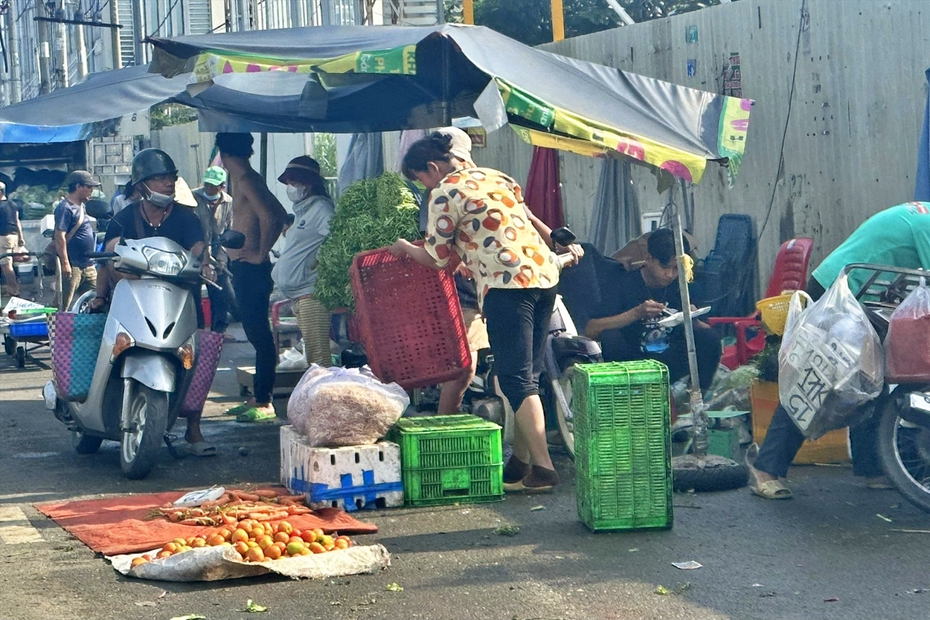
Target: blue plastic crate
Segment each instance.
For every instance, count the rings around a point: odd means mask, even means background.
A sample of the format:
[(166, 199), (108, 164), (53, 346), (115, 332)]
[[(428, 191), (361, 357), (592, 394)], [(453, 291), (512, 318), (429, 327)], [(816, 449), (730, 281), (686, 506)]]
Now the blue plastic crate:
[(48, 326), (46, 320), (37, 321), (18, 323), (12, 322), (9, 324), (10, 334), (12, 338), (44, 337), (48, 337)]

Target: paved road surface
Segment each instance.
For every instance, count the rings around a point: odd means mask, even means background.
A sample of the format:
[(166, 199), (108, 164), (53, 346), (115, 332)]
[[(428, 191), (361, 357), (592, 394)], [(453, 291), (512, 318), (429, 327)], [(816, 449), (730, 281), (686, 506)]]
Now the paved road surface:
[[(393, 554), (392, 566), (381, 574), (302, 582), (266, 577), (215, 583), (182, 584), (145, 582), (122, 577), (99, 557), (35, 510), (33, 502), (119, 493), (148, 492), (248, 482), (275, 482), (278, 477), (278, 427), (237, 425), (219, 414), (237, 395), (233, 367), (249, 358), (249, 346), (227, 345), (204, 426), (208, 438), (221, 446), (217, 458), (173, 461), (166, 451), (160, 465), (146, 481), (127, 481), (120, 475), (116, 443), (105, 443), (99, 454), (81, 457), (71, 450), (65, 430), (44, 408), (38, 392), (51, 373), (35, 366), (19, 372), (5, 355), (0, 360), (0, 571), (0, 620), (165, 619), (197, 612), (212, 620), (239, 618), (248, 598), (270, 608), (261, 618), (582, 619), (600, 619), (775, 620), (930, 619), (930, 516), (909, 506), (893, 491), (867, 491), (845, 468), (807, 467), (792, 470), (795, 500), (771, 503), (751, 496), (747, 491), (675, 496), (675, 525), (671, 531), (592, 534), (577, 520), (573, 484), (565, 484), (551, 496), (509, 497), (501, 503), (422, 509), (406, 508), (363, 513), (381, 532), (357, 538), (362, 543), (382, 542)], [(675, 569), (671, 562), (697, 560), (704, 568), (688, 571)], [(572, 464), (563, 457), (555, 461), (565, 479), (572, 481)], [(520, 532), (511, 538), (492, 533), (502, 525), (518, 525)], [(660, 584), (674, 593), (665, 596), (654, 593)], [(392, 582), (405, 588), (401, 593), (386, 590)], [(239, 446), (249, 449), (248, 457), (237, 454)], [(286, 400), (276, 402), (283, 417)]]

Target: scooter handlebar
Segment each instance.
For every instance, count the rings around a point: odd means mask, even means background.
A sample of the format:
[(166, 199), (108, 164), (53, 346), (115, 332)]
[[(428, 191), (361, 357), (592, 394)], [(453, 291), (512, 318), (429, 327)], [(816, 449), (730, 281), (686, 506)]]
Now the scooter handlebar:
[(93, 252), (88, 254), (88, 258), (95, 259), (108, 259), (115, 258), (119, 255), (115, 252)]

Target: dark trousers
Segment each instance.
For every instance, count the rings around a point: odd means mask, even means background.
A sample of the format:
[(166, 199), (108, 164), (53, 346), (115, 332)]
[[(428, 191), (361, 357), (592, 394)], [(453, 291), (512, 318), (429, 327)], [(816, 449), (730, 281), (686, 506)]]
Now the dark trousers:
[[(642, 352), (637, 343), (632, 343), (624, 338), (623, 330), (617, 329), (605, 330), (601, 335), (602, 348), (605, 361), (629, 361), (651, 359), (665, 364), (669, 370), (669, 378), (672, 383), (690, 374), (686, 339), (683, 326), (678, 326), (671, 333), (668, 340), (669, 346), (664, 352)], [(701, 391), (706, 391), (710, 386), (718, 367), (722, 352), (720, 339), (712, 329), (695, 324), (694, 328), (695, 346)]]
[(269, 320), (269, 306), (273, 283), (271, 275), (272, 266), (270, 262), (257, 265), (240, 261), (231, 261), (228, 266), (233, 278), (233, 286), (236, 302), (239, 309), (239, 317), (247, 338), (256, 350), (255, 375), (253, 390), (256, 405), (265, 405), (271, 403), (277, 362), (277, 353)]
[[(693, 330), (700, 385), (702, 392), (709, 389), (719, 365), (722, 352), (721, 340), (712, 329), (695, 325)], [(644, 358), (654, 359), (663, 363), (668, 367), (670, 380), (673, 382), (690, 375), (686, 338), (683, 327), (677, 327), (670, 336), (669, 347), (666, 351), (658, 354), (650, 353), (643, 353)]]
[[(788, 468), (805, 440), (804, 436), (781, 405), (778, 405), (758, 455), (753, 465), (756, 469), (777, 477), (786, 477)], [(876, 440), (879, 414), (884, 402), (881, 396), (876, 402), (874, 414), (856, 426), (850, 427), (849, 432), (854, 474), (858, 476), (875, 477), (883, 474), (879, 460)], [(809, 295), (816, 301), (825, 293), (824, 287), (811, 276), (806, 288)]]
[[(753, 465), (756, 469), (778, 477), (786, 477), (789, 466), (806, 439), (783, 407), (779, 405), (774, 414), (758, 456)], [(879, 415), (873, 415), (857, 425), (850, 427), (849, 433), (854, 475), (869, 477), (881, 476), (883, 472), (879, 461), (876, 438)]]
[(216, 282), (223, 290), (208, 285), (208, 293), (210, 301), (211, 315), (211, 324), (210, 329), (215, 332), (224, 333), (228, 327), (228, 316), (231, 303), (230, 300), (233, 294), (229, 276), (224, 272), (218, 274)]
[(539, 393), (539, 377), (544, 369), (545, 346), (556, 294), (556, 287), (548, 289), (491, 289), (484, 298), (482, 313), (486, 319), (489, 340), (494, 359), (494, 367), (502, 390), (513, 410), (517, 411), (526, 398)]

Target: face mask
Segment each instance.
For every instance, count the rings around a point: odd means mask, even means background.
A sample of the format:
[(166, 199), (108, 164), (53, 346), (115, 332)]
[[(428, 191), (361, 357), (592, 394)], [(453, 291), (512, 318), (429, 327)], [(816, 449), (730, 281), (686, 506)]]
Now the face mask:
[(221, 194), (213, 194), (215, 195), (207, 194), (205, 193), (204, 195), (206, 199), (212, 202), (215, 201), (219, 200), (221, 198)]
[(166, 208), (174, 202), (174, 194), (169, 195), (152, 191), (148, 186), (143, 183), (143, 185), (150, 194), (147, 198), (148, 201), (158, 208)]
[(286, 188), (286, 192), (288, 199), (295, 203), (299, 202), (305, 198), (308, 192), (308, 188), (301, 186), (296, 186), (288, 185)]

